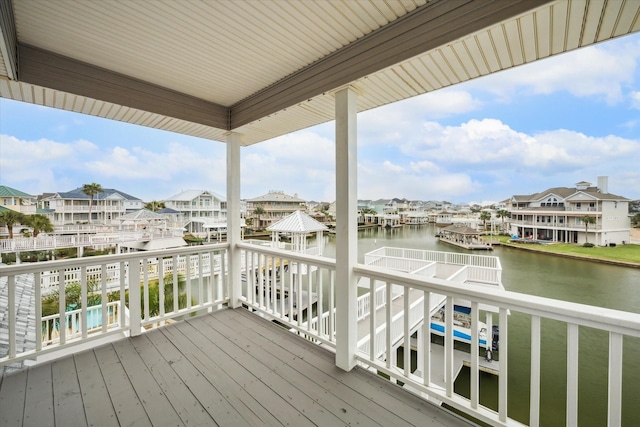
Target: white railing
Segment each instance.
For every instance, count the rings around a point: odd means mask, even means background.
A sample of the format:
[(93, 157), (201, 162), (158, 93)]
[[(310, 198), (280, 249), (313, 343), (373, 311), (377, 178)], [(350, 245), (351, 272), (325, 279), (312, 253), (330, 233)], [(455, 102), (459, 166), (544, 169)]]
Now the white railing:
[[(84, 323), (86, 322), (86, 330), (89, 335), (103, 330), (102, 305), (86, 307), (86, 321), (81, 309), (70, 310), (65, 313), (67, 317), (65, 323), (67, 327), (66, 335), (68, 339), (78, 338), (82, 336), (82, 332), (85, 328)], [(59, 342), (60, 332), (60, 313), (42, 317), (41, 322), (42, 345), (47, 346)], [(106, 329), (109, 330), (119, 327), (120, 321), (120, 301), (115, 301), (107, 303), (107, 318)], [(125, 306), (125, 324), (128, 323), (128, 311)]]
[[(381, 310), (370, 310), (370, 315), (361, 319), (369, 331), (355, 334), (358, 339), (347, 344), (355, 349), (355, 357), (359, 363), (401, 382), (417, 392), (434, 398), (491, 425), (522, 425), (507, 412), (509, 373), (508, 367), (509, 337), (508, 312), (531, 316), (531, 357), (517, 362), (530, 364), (530, 425), (539, 426), (541, 411), (541, 353), (542, 318), (566, 324), (567, 379), (566, 398), (567, 425), (577, 425), (579, 380), (578, 376), (579, 336), (582, 328), (594, 328), (608, 333), (609, 349), (607, 386), (609, 425), (621, 425), (623, 362), (638, 358), (633, 350), (640, 335), (640, 315), (505, 291), (498, 287), (469, 284), (472, 267), (458, 268), (448, 280), (436, 278), (426, 268), (416, 275), (362, 264), (354, 266), (354, 274), (369, 281), (369, 294), (376, 295), (376, 304)], [(8, 291), (8, 355), (0, 357), (0, 365), (35, 357), (48, 351), (118, 333), (140, 334), (144, 326), (152, 326), (172, 318), (214, 309), (228, 302), (227, 263), (228, 245), (222, 244), (158, 251), (0, 267), (0, 291)], [(352, 304), (355, 312), (359, 304), (366, 305), (364, 296), (357, 297), (361, 302), (335, 301), (336, 260), (240, 243), (242, 284), (241, 304), (258, 315), (272, 319), (309, 339), (334, 349), (343, 342), (336, 342), (336, 311)], [(470, 345), (471, 396), (466, 398), (454, 392), (454, 303), (458, 299), (471, 304), (471, 342), (479, 342), (479, 313), (481, 306), (497, 307), (500, 335), (498, 394), (497, 411), (481, 406), (479, 395), (479, 347)], [(39, 330), (35, 332), (36, 349), (17, 351), (17, 287), (29, 276), (35, 284), (44, 271), (57, 270), (61, 284), (65, 284), (65, 272), (78, 268), (81, 272), (82, 292), (79, 309), (67, 309), (64, 303), (66, 286), (58, 285), (60, 315), (49, 318), (43, 317), (40, 290), (36, 286), (35, 325), (57, 321), (56, 334)], [(430, 318), (433, 308), (445, 304), (444, 363), (440, 370), (445, 378), (444, 386), (436, 385), (431, 375), (432, 369), (430, 329), (424, 326), (424, 319)], [(411, 334), (417, 331), (418, 371), (411, 372), (410, 351), (405, 351), (404, 369), (395, 366), (392, 352), (399, 344), (411, 349)], [(110, 294), (105, 286), (108, 266), (114, 264), (120, 269), (120, 294)], [(168, 269), (169, 263), (179, 265), (183, 257), (198, 258), (198, 263), (184, 261), (187, 277), (193, 278), (182, 294), (177, 269)], [(202, 259), (207, 255), (220, 263), (221, 272), (205, 280)], [(96, 265), (103, 269), (99, 289), (87, 289), (87, 272)], [(100, 322), (89, 317), (94, 308), (86, 305), (90, 298), (100, 295), (99, 308)], [(159, 282), (167, 284), (154, 290), (150, 272), (153, 265), (160, 265)], [(465, 256), (452, 258), (456, 261), (465, 259), (482, 264), (482, 256)], [(402, 298), (393, 300), (398, 288)], [(157, 313), (151, 306), (158, 301)], [(557, 346), (554, 351), (566, 350)]]
[(170, 230), (152, 232), (127, 232), (103, 234), (67, 235), (40, 235), (36, 237), (15, 237), (12, 239), (4, 239), (0, 240), (0, 253), (46, 250), (64, 248), (115, 245), (119, 243), (146, 241), (160, 238), (171, 237), (182, 237), (182, 231)]
[(383, 247), (365, 255), (364, 263), (370, 265), (369, 259), (373, 259), (380, 257), (427, 261), (448, 264), (466, 265), (490, 268), (496, 268), (501, 269), (500, 262), (498, 257), (492, 256), (447, 252), (424, 250), (387, 247)]
[[(579, 231), (584, 231), (585, 227), (583, 222), (574, 221), (560, 222), (542, 222), (523, 220), (512, 220), (511, 223), (514, 226), (529, 226), (534, 227), (540, 229), (575, 229)], [(601, 224), (594, 224), (589, 226), (589, 231), (599, 230), (603, 229)]]
[[(271, 240), (246, 239), (242, 241), (245, 243), (261, 246), (269, 248), (273, 248), (290, 251), (294, 251), (294, 246), (288, 242), (279, 241), (275, 242)], [(307, 247), (303, 252), (298, 252), (308, 255), (320, 255), (320, 247), (314, 246), (312, 247)]]
[[(0, 355), (0, 366), (33, 358), (42, 354), (116, 334), (138, 335), (146, 328), (153, 327), (174, 318), (219, 308), (228, 301), (227, 270), (226, 272), (228, 244), (218, 244), (154, 251), (25, 264), (0, 267), (0, 300), (7, 301), (7, 305), (1, 308), (5, 315), (0, 317), (0, 347), (9, 350)], [(18, 297), (34, 293), (29, 315), (18, 318)], [(46, 296), (39, 285), (43, 276), (57, 277), (56, 284)], [(32, 323), (25, 328), (17, 326), (26, 321)], [(24, 342), (34, 343), (30, 349)]]
[[(239, 246), (243, 253), (243, 264), (242, 303), (251, 310), (278, 321), (306, 336), (335, 348), (335, 260), (327, 258), (312, 256), (242, 242)], [(319, 307), (327, 320), (323, 326), (323, 322), (318, 322), (315, 313)]]
[[(214, 258), (212, 269), (211, 258), (207, 252), (201, 256), (194, 255), (179, 257), (177, 260), (177, 270), (178, 274), (184, 276), (188, 273), (190, 279), (196, 278), (196, 275), (202, 273), (204, 277), (208, 277), (212, 274), (220, 274), (221, 268), (220, 258)], [(102, 282), (103, 273), (106, 277), (105, 282), (108, 291), (119, 289), (121, 279), (120, 274), (120, 267), (116, 264), (108, 264), (105, 270), (100, 266), (87, 267), (86, 274), (89, 283), (95, 283)], [(152, 258), (146, 259), (146, 266), (140, 265), (140, 272), (141, 276), (146, 273), (149, 280), (155, 280), (160, 278), (160, 270), (172, 273), (174, 269), (173, 258), (166, 259)], [(43, 271), (40, 277), (40, 282), (42, 294), (46, 295), (56, 290), (59, 285), (60, 277), (57, 272)], [(64, 279), (66, 283), (81, 282), (82, 269), (78, 267), (66, 269)], [(144, 267), (147, 271), (142, 271)]]
[[(541, 319), (550, 319), (565, 323), (567, 330), (567, 363), (570, 368), (567, 372), (567, 425), (577, 425), (578, 409), (578, 362), (580, 350), (578, 337), (581, 328), (593, 328), (608, 332), (609, 342), (608, 378), (608, 413), (609, 425), (621, 425), (623, 338), (628, 337), (640, 338), (640, 314), (630, 313), (505, 291), (498, 288), (469, 284), (452, 283), (446, 280), (391, 271), (368, 265), (357, 265), (354, 273), (373, 282), (383, 283), (387, 293), (395, 286), (404, 286), (403, 308), (395, 314), (390, 304), (383, 313), (385, 325), (389, 318), (392, 326), (388, 331), (375, 319), (370, 320), (369, 334), (359, 342), (356, 357), (360, 363), (386, 374), (425, 395), (432, 397), (491, 425), (522, 425), (510, 417), (507, 411), (507, 387), (509, 375), (507, 362), (509, 345), (508, 313), (522, 313), (531, 316), (531, 356), (529, 361), (518, 361), (531, 364), (530, 387), (530, 425), (539, 426), (541, 409), (540, 403), (541, 363)], [(469, 399), (454, 393), (454, 331), (453, 308), (455, 299), (471, 301), (471, 342), (479, 342), (479, 307), (483, 305), (496, 307), (499, 312), (500, 347), (499, 358), (498, 401), (497, 412), (479, 404), (479, 348), (474, 345), (470, 345), (471, 394)], [(445, 387), (437, 386), (431, 376), (431, 342), (429, 328), (420, 328), (417, 350), (418, 370), (411, 373), (410, 352), (405, 350), (404, 370), (392, 365), (394, 342), (399, 339), (407, 350), (411, 345), (410, 337), (417, 325), (412, 317), (416, 309), (422, 318), (429, 318), (434, 298), (444, 298), (445, 302), (444, 364), (441, 368), (445, 379)], [(401, 337), (397, 338), (395, 326), (401, 317), (403, 323)], [(409, 296), (413, 292), (422, 293), (422, 298), (411, 303)], [(637, 354), (627, 352), (623, 358), (636, 358)], [(398, 313), (411, 312), (405, 319)], [(553, 351), (565, 351), (556, 347)]]

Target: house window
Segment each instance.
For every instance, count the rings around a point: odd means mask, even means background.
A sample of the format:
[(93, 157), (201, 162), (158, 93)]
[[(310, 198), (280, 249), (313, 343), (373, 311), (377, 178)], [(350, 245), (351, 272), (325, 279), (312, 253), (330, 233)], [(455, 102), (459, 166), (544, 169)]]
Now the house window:
[(581, 203), (579, 202), (577, 203), (576, 204), (576, 209), (579, 210), (581, 209)]

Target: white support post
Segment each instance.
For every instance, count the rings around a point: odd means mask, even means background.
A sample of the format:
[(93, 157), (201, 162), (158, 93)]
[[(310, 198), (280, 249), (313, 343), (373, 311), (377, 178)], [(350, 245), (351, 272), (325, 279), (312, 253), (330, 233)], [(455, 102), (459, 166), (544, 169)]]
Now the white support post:
[(141, 334), (141, 324), (142, 316), (140, 286), (140, 258), (130, 259), (128, 266), (129, 290), (129, 305), (130, 327), (130, 336), (137, 336)]
[(241, 139), (239, 134), (235, 133), (230, 133), (227, 137), (227, 240), (229, 244), (228, 261), (228, 268), (229, 306), (233, 308), (240, 308), (240, 299), (242, 291), (241, 286), (241, 277), (240, 273), (241, 265), (241, 254), (236, 245), (240, 242), (241, 232), (240, 195), (240, 153)]
[(355, 91), (351, 88), (344, 88), (335, 94), (336, 134), (336, 294), (336, 365), (343, 370), (350, 371), (356, 364), (355, 354), (357, 345), (357, 327), (356, 278), (353, 270), (357, 259), (357, 112), (357, 97)]

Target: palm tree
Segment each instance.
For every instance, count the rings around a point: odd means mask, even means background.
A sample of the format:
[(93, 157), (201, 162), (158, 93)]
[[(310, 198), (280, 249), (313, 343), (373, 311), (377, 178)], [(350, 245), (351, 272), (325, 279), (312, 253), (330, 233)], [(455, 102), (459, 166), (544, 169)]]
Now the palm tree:
[(582, 220), (585, 225), (585, 243), (588, 243), (588, 232), (589, 224), (596, 224), (596, 218), (592, 216), (588, 215), (587, 215), (582, 218)]
[(480, 214), (479, 219), (483, 221), (483, 229), (487, 230), (486, 229), (486, 221), (491, 219), (491, 213), (487, 211), (482, 211)]
[(25, 225), (30, 226), (33, 230), (33, 237), (37, 237), (40, 232), (50, 233), (54, 231), (54, 228), (49, 218), (44, 215), (40, 214), (35, 214), (25, 218)]
[(253, 212), (253, 215), (258, 218), (256, 219), (258, 220), (256, 224), (258, 228), (260, 225), (260, 216), (266, 213), (265, 209), (260, 205), (257, 206), (256, 206)]
[(504, 209), (501, 209), (496, 212), (496, 217), (501, 218), (502, 224), (502, 229), (504, 232), (504, 218), (506, 217), (510, 217), (510, 213), (509, 211)]
[(161, 209), (163, 209), (166, 207), (164, 202), (154, 200), (145, 204), (145, 208), (154, 212), (156, 212)]
[(91, 213), (94, 197), (98, 194), (104, 191), (100, 184), (94, 183), (90, 183), (92, 184), (84, 184), (82, 188), (82, 192), (86, 195), (90, 196), (89, 217), (89, 223), (91, 223)]
[(21, 213), (16, 211), (10, 210), (6, 210), (1, 212), (0, 213), (0, 226), (6, 226), (9, 234), (9, 238), (13, 240), (13, 225), (21, 223), (25, 220), (25, 216)]

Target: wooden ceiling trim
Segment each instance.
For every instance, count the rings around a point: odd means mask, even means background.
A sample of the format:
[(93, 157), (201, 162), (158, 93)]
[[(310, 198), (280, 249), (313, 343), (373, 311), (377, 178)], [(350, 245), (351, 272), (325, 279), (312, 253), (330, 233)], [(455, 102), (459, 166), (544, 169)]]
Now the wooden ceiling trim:
[(228, 108), (198, 98), (183, 94), (68, 58), (41, 49), (19, 44), (20, 81), (57, 90), (167, 116), (221, 129), (228, 129)]
[(518, 15), (549, 2), (551, 0), (499, 0), (476, 2), (468, 0), (432, 1), (431, 2), (377, 30), (290, 76), (231, 107), (231, 120), (230, 127), (234, 129), (293, 105), (361, 78), (430, 50), (454, 41), (464, 36)]

